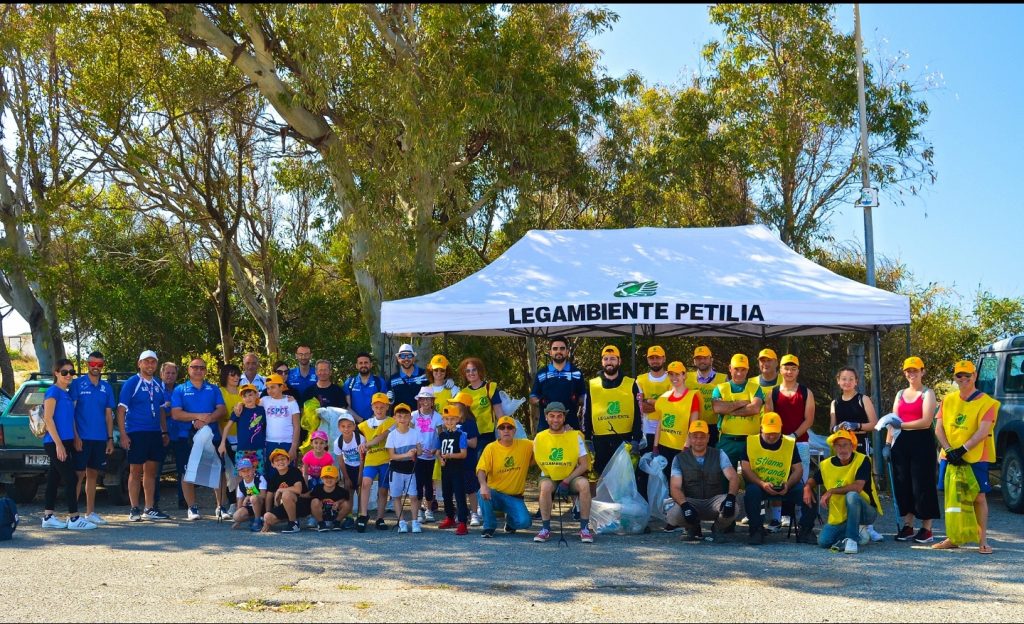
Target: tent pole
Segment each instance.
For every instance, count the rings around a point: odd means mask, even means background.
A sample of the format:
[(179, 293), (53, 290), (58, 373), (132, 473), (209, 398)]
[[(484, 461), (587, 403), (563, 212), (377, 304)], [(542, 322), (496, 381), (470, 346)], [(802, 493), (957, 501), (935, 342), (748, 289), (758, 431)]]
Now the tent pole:
[[(532, 333), (526, 339), (526, 344), (530, 384), (536, 377), (539, 367), (536, 338)], [(535, 406), (528, 400), (526, 403), (527, 408), (526, 412), (527, 420), (526, 424), (528, 433), (533, 438), (536, 434), (536, 430), (539, 426), (535, 418), (539, 419), (540, 415), (539, 407)], [(533, 425), (536, 421), (538, 425)]]
[(636, 373), (636, 325), (633, 323), (631, 333), (631, 349), (632, 357), (631, 355), (632, 365), (632, 376), (635, 380), (637, 374)]

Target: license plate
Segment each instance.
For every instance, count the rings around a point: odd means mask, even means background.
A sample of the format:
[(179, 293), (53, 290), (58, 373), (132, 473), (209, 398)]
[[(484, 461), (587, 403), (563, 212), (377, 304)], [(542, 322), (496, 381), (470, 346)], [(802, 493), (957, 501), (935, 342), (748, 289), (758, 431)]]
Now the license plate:
[(50, 461), (48, 455), (26, 455), (24, 459), (25, 459), (25, 466), (50, 466)]

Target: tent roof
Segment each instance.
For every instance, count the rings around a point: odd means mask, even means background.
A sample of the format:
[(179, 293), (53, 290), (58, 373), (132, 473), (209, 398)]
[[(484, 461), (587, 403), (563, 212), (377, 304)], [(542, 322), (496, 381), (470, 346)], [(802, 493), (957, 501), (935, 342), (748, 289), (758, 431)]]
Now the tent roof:
[(794, 252), (762, 225), (719, 228), (645, 228), (610, 230), (531, 230), (491, 264), (457, 283), (431, 294), (382, 303), (382, 332), (395, 335), (438, 335), (442, 334), (614, 336), (631, 334), (667, 336), (701, 335), (767, 337), (882, 330), (910, 323), (909, 299), (837, 275)]

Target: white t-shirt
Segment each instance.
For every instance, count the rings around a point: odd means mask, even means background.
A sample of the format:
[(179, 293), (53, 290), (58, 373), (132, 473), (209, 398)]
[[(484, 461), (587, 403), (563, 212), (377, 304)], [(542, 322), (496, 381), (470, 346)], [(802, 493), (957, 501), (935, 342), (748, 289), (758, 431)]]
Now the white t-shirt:
[(421, 415), (419, 411), (415, 411), (412, 415), (412, 422), (411, 429), (416, 430), (419, 434), (419, 441), (422, 445), (423, 451), (419, 456), (420, 459), (426, 460), (430, 460), (434, 459), (433, 450), (438, 448), (439, 437), (436, 429), (442, 425), (441, 415), (435, 411), (429, 416)]
[(385, 448), (394, 449), (397, 454), (406, 453), (414, 449), (420, 438), (419, 432), (415, 428), (411, 427), (408, 431), (404, 433), (399, 432), (397, 428), (391, 431), (386, 439)]
[[(339, 436), (338, 440), (342, 440), (342, 446), (339, 446), (337, 439), (334, 444), (334, 455), (343, 458), (344, 464), (356, 468), (360, 466), (361, 460), (358, 448), (359, 444), (360, 436), (353, 432), (352, 440), (346, 442)], [(365, 438), (361, 439), (365, 442)]]
[(299, 413), (299, 407), (297, 402), (286, 397), (275, 399), (268, 396), (262, 398), (260, 404), (266, 412), (267, 426), (266, 439), (268, 443), (292, 443), (294, 430), (292, 416)]
[(250, 495), (257, 495), (261, 492), (265, 492), (268, 486), (264, 476), (261, 474), (256, 474), (252, 483), (246, 483), (240, 477), (236, 491), (236, 496), (239, 501)]

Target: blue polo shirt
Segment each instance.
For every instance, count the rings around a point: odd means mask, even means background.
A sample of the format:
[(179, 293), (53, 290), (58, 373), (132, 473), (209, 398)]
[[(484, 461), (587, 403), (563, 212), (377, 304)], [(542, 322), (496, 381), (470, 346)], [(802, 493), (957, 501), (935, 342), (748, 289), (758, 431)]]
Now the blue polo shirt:
[(163, 382), (156, 378), (146, 381), (138, 373), (127, 380), (121, 388), (119, 406), (126, 407), (125, 426), (125, 431), (130, 434), (134, 432), (161, 432), (159, 416), (166, 400)]
[(108, 436), (106, 421), (106, 409), (114, 410), (116, 406), (116, 400), (113, 389), (107, 381), (100, 379), (98, 384), (93, 384), (91, 378), (87, 375), (78, 378), (73, 381), (69, 389), (70, 399), (75, 402), (74, 418), (78, 434), (82, 440), (95, 441), (106, 441)]
[[(74, 436), (74, 405), (68, 391), (62, 389), (55, 385), (51, 385), (47, 390), (44, 396), (44, 401), (53, 398), (56, 402), (53, 418), (59, 437), (63, 440), (72, 440)], [(52, 437), (48, 431), (43, 438), (43, 443), (55, 443)], [(108, 437), (104, 434), (104, 440)]]
[(421, 388), (430, 384), (425, 371), (418, 366), (414, 366), (411, 376), (407, 375), (400, 369), (388, 381), (389, 387), (387, 393), (392, 406), (403, 402), (415, 410), (416, 402), (416, 396)]
[(308, 388), (317, 382), (317, 377), (315, 373), (315, 367), (311, 365), (309, 372), (306, 376), (302, 375), (298, 366), (290, 369), (286, 382), (287, 386), (296, 390), (299, 397), (303, 396)]
[(171, 416), (171, 406), (170, 402), (175, 386), (174, 384), (165, 384), (165, 392), (166, 400), (165, 407), (167, 414), (166, 422), (170, 440), (181, 440), (189, 438), (193, 428), (192, 423), (174, 420)]
[(365, 420), (373, 416), (372, 405), (372, 396), (376, 393), (387, 393), (389, 389), (387, 382), (381, 376), (371, 375), (366, 383), (362, 382), (361, 376), (357, 374), (350, 377), (344, 382), (343, 389), (348, 400), (349, 408)]
[[(218, 387), (206, 381), (198, 388), (190, 380), (186, 381), (176, 386), (171, 396), (171, 409), (180, 408), (186, 412), (199, 413), (211, 413), (215, 411), (218, 405), (225, 405), (223, 395)], [(220, 437), (219, 433), (218, 422), (208, 424), (215, 434), (214, 438), (218, 443)]]

